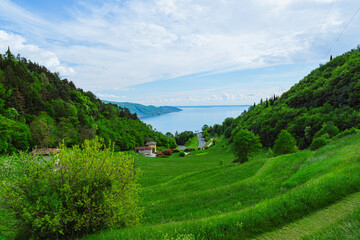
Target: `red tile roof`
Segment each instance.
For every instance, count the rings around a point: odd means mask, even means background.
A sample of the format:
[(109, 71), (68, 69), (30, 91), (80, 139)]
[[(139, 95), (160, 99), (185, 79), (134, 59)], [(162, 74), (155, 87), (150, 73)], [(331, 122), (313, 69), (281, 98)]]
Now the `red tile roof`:
[(37, 149), (33, 150), (30, 154), (32, 155), (36, 154), (45, 155), (49, 155), (53, 153), (54, 152), (59, 153), (59, 149), (49, 148), (44, 148), (42, 149)]
[(134, 150), (152, 150), (152, 147), (135, 147)]

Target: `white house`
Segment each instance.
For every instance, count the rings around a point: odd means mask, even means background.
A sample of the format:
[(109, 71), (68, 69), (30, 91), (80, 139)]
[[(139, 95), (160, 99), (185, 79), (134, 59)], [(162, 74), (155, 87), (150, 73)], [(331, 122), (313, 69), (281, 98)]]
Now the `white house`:
[(139, 153), (144, 156), (152, 156), (152, 147), (135, 147), (134, 150), (136, 153)]

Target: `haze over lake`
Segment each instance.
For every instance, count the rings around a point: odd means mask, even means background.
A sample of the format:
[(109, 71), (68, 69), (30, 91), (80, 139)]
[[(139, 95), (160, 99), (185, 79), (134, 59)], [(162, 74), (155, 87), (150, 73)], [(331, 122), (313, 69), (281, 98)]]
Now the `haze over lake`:
[(205, 123), (210, 126), (216, 124), (220, 124), (228, 117), (232, 117), (234, 118), (240, 115), (243, 111), (248, 109), (250, 105), (231, 105), (227, 106), (181, 106), (177, 107), (184, 111), (166, 114), (154, 117), (140, 119), (147, 124), (151, 124), (153, 128), (163, 133), (170, 132), (174, 134), (176, 131), (181, 132), (188, 130), (192, 131), (201, 130), (201, 129)]

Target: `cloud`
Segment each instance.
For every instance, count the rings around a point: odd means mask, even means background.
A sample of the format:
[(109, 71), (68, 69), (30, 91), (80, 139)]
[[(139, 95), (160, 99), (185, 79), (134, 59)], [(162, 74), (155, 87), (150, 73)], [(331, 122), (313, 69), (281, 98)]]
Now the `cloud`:
[(55, 53), (42, 49), (32, 44), (27, 43), (26, 39), (16, 34), (9, 33), (4, 31), (0, 30), (0, 51), (5, 52), (10, 45), (12, 53), (22, 53), (22, 56), (26, 56), (30, 61), (37, 62), (45, 66), (51, 70), (60, 73), (62, 77), (72, 77), (75, 73), (74, 69), (63, 64), (61, 64), (58, 58)]
[[(8, 0), (0, 0), (0, 28), (8, 30), (0, 32), (2, 36), (9, 36), (11, 40), (1, 40), (2, 48), (10, 45), (12, 50), (32, 60), (37, 61), (66, 76), (73, 76), (73, 80), (77, 86), (99, 93), (116, 88), (123, 89), (139, 84), (165, 79), (170, 79), (195, 74), (213, 74), (285, 64), (298, 63), (309, 59), (313, 62), (319, 62), (330, 43), (342, 29), (347, 16), (351, 15), (356, 4), (349, 0), (334, 4), (326, 23), (322, 24), (332, 0), (286, 0), (282, 1), (272, 0), (248, 0), (244, 1), (228, 0), (215, 1), (201, 0), (134, 0), (124, 1), (108, 0), (95, 3), (79, 1), (74, 5), (68, 7), (67, 17), (61, 20), (45, 19), (41, 14), (36, 15)], [(227, 92), (228, 94), (211, 93), (202, 100), (197, 97), (183, 98), (190, 102), (209, 100), (209, 102), (223, 99), (234, 101), (245, 96)], [(321, 33), (317, 41), (316, 48), (310, 49), (315, 36), (321, 28)], [(167, 97), (159, 101), (171, 101)], [(214, 87), (221, 87), (220, 83)]]

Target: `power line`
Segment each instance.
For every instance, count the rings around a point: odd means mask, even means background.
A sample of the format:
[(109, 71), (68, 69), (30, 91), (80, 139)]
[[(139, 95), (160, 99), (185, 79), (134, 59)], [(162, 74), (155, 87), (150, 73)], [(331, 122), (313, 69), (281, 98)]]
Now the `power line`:
[[(321, 25), (321, 26), (314, 39), (313, 40), (313, 41), (309, 49), (309, 51), (312, 49), (320, 34), (320, 33), (323, 29), (328, 18), (330, 11), (331, 10), (335, 0), (332, 0), (332, 2), (327, 12), (322, 24)], [(303, 62), (300, 67), (300, 69), (297, 75), (296, 74), (296, 79), (297, 79), (303, 69), (303, 68), (305, 64), (305, 62)], [(307, 62), (307, 59), (306, 60)]]
[(327, 17), (325, 17), (320, 29), (319, 30), (315, 38), (314, 39), (312, 44), (309, 50), (311, 50), (315, 43), (320, 33), (324, 27), (328, 17), (331, 9), (333, 5), (334, 1), (335, 0), (333, 0), (329, 8), (328, 9), (326, 16)]
[(353, 20), (357, 14), (360, 10), (360, 7), (359, 7), (354, 14), (350, 20), (346, 25), (342, 32), (340, 34), (331, 47), (327, 52), (324, 57), (325, 58), (330, 52), (334, 47), (338, 41), (341, 37), (342, 35)]

